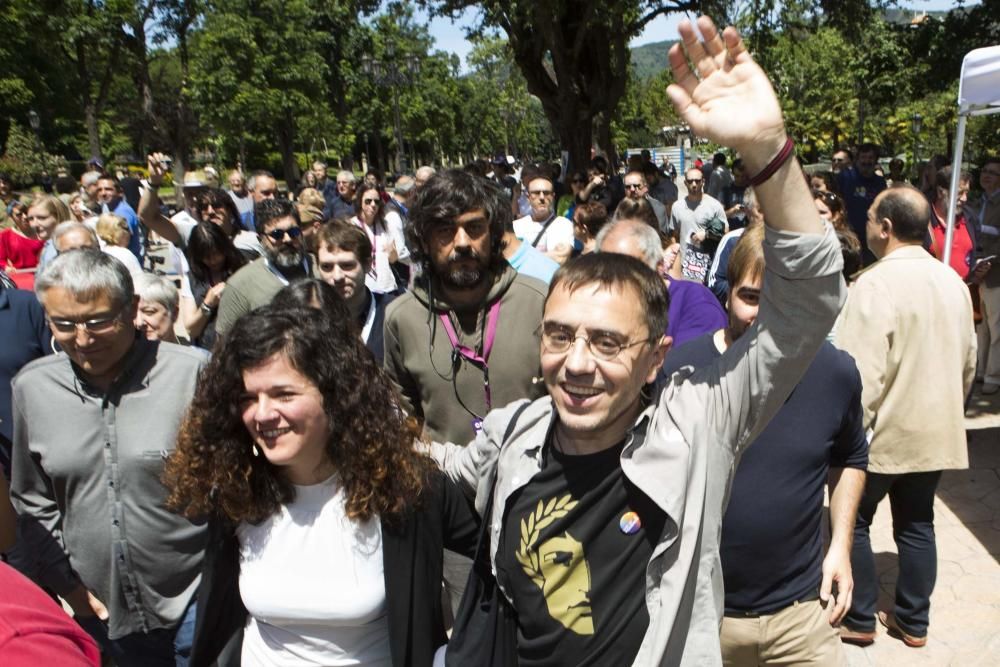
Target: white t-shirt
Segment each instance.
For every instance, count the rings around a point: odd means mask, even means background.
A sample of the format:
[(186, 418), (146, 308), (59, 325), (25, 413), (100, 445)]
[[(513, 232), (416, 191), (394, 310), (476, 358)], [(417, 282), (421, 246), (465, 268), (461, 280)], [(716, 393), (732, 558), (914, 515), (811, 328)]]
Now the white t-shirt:
[[(539, 241), (534, 247), (543, 253), (555, 249), (558, 245), (574, 246), (574, 232), (573, 223), (565, 217), (557, 216), (549, 225)], [(514, 233), (524, 243), (532, 244), (542, 228), (542, 223), (534, 221), (530, 214), (514, 221)]]
[(394, 211), (387, 211), (384, 216), (385, 226), (379, 225), (375, 230), (365, 224), (355, 215), (350, 221), (365, 231), (373, 245), (374, 254), (372, 268), (366, 276), (366, 285), (371, 292), (382, 293), (391, 292), (407, 285), (398, 285), (395, 276), (392, 271), (387, 248), (394, 241), (399, 261), (410, 265), (410, 254), (405, 242), (402, 218)]
[(286, 667), (360, 665), (371, 667), (391, 667), (382, 553), (381, 523), (377, 517), (361, 524), (346, 517), (343, 492), (335, 476), (315, 486), (296, 486), (296, 499), (259, 525), (243, 523), (236, 529), (240, 545), (240, 595), (249, 613), (242, 649), (242, 663), (245, 667), (266, 666)]

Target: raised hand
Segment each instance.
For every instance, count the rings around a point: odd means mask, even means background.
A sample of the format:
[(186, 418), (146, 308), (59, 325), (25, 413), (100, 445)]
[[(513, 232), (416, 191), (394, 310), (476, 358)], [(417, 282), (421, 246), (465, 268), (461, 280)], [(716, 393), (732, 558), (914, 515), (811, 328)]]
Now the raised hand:
[(676, 109), (696, 134), (737, 150), (750, 165), (752, 173), (764, 165), (783, 147), (786, 137), (782, 114), (776, 95), (766, 75), (747, 52), (738, 32), (729, 26), (720, 34), (710, 18), (703, 16), (696, 20), (705, 42), (700, 42), (690, 21), (682, 21), (678, 29), (683, 42), (671, 47), (668, 56), (675, 83), (668, 87), (667, 92)]
[(155, 187), (159, 187), (162, 183), (167, 169), (166, 157), (160, 153), (154, 153), (147, 156), (147, 164), (149, 175), (149, 184)]

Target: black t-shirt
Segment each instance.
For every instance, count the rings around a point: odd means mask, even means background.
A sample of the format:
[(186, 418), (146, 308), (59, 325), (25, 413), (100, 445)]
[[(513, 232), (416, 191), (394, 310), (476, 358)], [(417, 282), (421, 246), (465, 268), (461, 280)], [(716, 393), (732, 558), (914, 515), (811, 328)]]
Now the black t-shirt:
[[(729, 504), (723, 519), (720, 554), (723, 569), (726, 612), (770, 613), (819, 591), (823, 556), (821, 520), (828, 470), (832, 467), (867, 468), (868, 446), (862, 422), (861, 381), (853, 358), (825, 342), (804, 376), (778, 413), (743, 454), (733, 480)], [(711, 334), (707, 334), (669, 352), (663, 366), (667, 376), (686, 365), (702, 368), (721, 357)]]
[(634, 660), (649, 622), (645, 601), (645, 575), (649, 559), (663, 529), (666, 514), (626, 479), (619, 464), (623, 443), (597, 454), (578, 456), (563, 455), (547, 445), (542, 470), (509, 501), (496, 560), (498, 580), (511, 595), (518, 613), (518, 664), (529, 667), (548, 665), (628, 665)]

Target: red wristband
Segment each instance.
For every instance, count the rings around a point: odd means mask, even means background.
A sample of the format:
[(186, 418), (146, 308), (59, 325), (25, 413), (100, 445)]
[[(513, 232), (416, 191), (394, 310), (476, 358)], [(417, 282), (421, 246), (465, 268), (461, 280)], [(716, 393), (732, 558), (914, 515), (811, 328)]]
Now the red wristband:
[(783, 147), (767, 166), (766, 166), (748, 182), (750, 186), (754, 187), (758, 186), (768, 180), (794, 153), (794, 142), (789, 135)]

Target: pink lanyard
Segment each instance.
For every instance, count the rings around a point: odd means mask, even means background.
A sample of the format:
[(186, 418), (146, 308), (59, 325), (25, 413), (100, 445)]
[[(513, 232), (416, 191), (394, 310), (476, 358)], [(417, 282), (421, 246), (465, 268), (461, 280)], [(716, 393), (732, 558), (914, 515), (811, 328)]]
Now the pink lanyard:
[(451, 345), (454, 353), (480, 367), (483, 371), (484, 379), (485, 402), (487, 411), (491, 410), (491, 394), (488, 369), (488, 362), (495, 339), (500, 309), (500, 300), (498, 299), (490, 308), (487, 318), (486, 329), (483, 342), (483, 351), (481, 355), (471, 348), (460, 344), (456, 333), (448, 314), (438, 314)]

